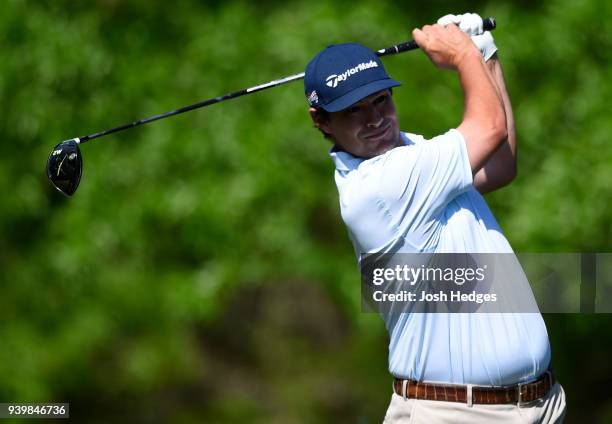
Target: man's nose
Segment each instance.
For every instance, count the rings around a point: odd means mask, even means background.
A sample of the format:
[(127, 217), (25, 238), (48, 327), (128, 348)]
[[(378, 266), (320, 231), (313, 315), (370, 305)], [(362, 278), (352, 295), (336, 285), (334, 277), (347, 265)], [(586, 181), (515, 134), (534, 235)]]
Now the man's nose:
[(381, 125), (383, 121), (383, 117), (379, 110), (375, 107), (371, 106), (367, 108), (367, 126), (371, 128), (377, 128)]

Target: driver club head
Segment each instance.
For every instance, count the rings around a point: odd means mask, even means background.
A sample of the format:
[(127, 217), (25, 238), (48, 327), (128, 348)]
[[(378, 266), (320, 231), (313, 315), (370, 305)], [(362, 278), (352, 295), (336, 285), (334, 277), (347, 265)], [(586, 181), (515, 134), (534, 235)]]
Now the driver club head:
[(68, 197), (72, 196), (78, 187), (81, 177), (83, 168), (81, 153), (79, 147), (79, 139), (73, 139), (64, 141), (55, 146), (49, 156), (47, 163), (47, 175), (50, 181), (55, 188)]

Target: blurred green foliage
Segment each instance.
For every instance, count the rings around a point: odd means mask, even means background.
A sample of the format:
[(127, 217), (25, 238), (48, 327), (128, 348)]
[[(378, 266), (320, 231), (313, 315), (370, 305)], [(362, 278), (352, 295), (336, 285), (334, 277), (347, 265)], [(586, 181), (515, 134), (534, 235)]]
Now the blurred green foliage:
[[(432, 2), (417, 5), (387, 1), (182, 2), (97, 0), (89, 2), (5, 0), (0, 15), (0, 132), (2, 136), (0, 218), (0, 401), (67, 401), (76, 422), (359, 422), (381, 422), (390, 394), (390, 379), (386, 370), (386, 332), (379, 317), (360, 313), (359, 277), (352, 249), (340, 218), (328, 145), (310, 125), (301, 83), (281, 87), (94, 141), (82, 148), (85, 164), (82, 186), (72, 199), (64, 199), (48, 185), (43, 167), (55, 143), (300, 71), (314, 53), (334, 42), (357, 41), (377, 49), (408, 39), (412, 29), (452, 12), (473, 11), (499, 20), (495, 35), (515, 111), (519, 144), (519, 177), (512, 185), (487, 197), (514, 250), (534, 252), (609, 251), (612, 147), (608, 139), (612, 131), (609, 106), (612, 95), (612, 3), (604, 1)], [(555, 366), (567, 393), (569, 421), (606, 422), (612, 421), (610, 315), (546, 315)], [(394, 92), (402, 129), (431, 136), (458, 124), (463, 103), (455, 74), (435, 70), (423, 53), (415, 52), (384, 59), (389, 72), (405, 84)]]

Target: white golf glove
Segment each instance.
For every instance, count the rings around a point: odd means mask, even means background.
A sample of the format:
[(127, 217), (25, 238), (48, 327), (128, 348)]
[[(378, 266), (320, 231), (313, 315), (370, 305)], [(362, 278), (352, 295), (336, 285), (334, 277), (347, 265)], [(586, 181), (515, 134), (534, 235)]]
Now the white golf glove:
[(468, 13), (460, 15), (446, 15), (438, 19), (437, 23), (444, 26), (451, 24), (455, 24), (463, 31), (467, 33), (480, 51), (486, 62), (488, 60), (494, 55), (497, 50), (494, 40), (490, 32), (488, 31), (483, 32), (483, 23), (482, 19), (478, 14), (472, 13)]

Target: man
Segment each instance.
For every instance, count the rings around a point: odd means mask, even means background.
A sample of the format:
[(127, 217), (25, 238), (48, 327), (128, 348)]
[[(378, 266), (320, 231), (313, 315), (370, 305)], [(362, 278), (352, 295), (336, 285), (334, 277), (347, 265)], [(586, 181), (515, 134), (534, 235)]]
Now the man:
[[(463, 92), (464, 114), (458, 127), (430, 140), (418, 135), (400, 132), (391, 89), (399, 84), (388, 76), (381, 62), (373, 52), (357, 44), (339, 44), (324, 49), (309, 62), (305, 74), (305, 90), (314, 124), (334, 145), (330, 153), (336, 165), (335, 178), (339, 193), (341, 213), (358, 256), (367, 253), (469, 252), (512, 253), (511, 248), (481, 195), (508, 184), (514, 178), (516, 149), (512, 111), (492, 36), (482, 32), (482, 20), (476, 14), (446, 15), (435, 25), (413, 30), (414, 40), (437, 67), (457, 71)], [(550, 348), (544, 323), (540, 313), (444, 313), (426, 314), (403, 313), (384, 316), (390, 336), (389, 369), (394, 377), (394, 391), (385, 419), (386, 423), (562, 422), (565, 412), (565, 394), (550, 370)]]

